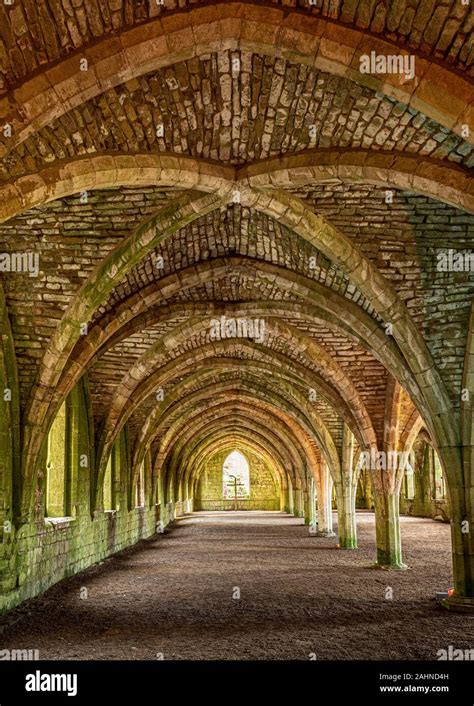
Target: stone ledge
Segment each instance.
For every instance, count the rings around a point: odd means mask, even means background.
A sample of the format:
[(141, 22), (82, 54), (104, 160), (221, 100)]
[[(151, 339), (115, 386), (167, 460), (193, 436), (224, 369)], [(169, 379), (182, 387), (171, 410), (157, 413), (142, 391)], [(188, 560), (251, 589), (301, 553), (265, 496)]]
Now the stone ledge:
[(51, 525), (55, 528), (59, 529), (69, 527), (71, 523), (75, 523), (76, 519), (75, 517), (47, 517), (43, 520), (45, 525)]

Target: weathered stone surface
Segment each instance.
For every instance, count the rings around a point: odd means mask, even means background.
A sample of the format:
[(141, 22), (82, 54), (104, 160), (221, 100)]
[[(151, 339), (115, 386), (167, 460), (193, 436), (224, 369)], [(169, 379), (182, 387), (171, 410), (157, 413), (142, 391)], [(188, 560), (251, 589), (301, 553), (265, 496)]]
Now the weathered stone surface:
[[(435, 448), (450, 492), (455, 585), (459, 597), (473, 598), (474, 549), (458, 528), (472, 502), (473, 326), (474, 267), (440, 269), (439, 250), (469, 253), (474, 243), (471, 116), (472, 8), (429, 0), (343, 0), (313, 7), (291, 0), (264, 7), (256, 3), (167, 2), (165, 7), (114, 0), (17, 0), (12, 6), (0, 5), (1, 179), (0, 389), (4, 392), (0, 422), (0, 525), (12, 521), (12, 531), (0, 545), (0, 573), (5, 609), (155, 531), (198, 499), (198, 477), (231, 443), (245, 449), (275, 481), (271, 494), (260, 499), (314, 521), (314, 487), (318, 487), (328, 515), (329, 473), (335, 482), (342, 547), (356, 547), (357, 463), (362, 452), (398, 453)], [(364, 470), (359, 498), (375, 505), (379, 564), (402, 567), (397, 497), (404, 481), (406, 507), (410, 510), (407, 466), (385, 469), (380, 461)], [(361, 53), (415, 51), (418, 71), (412, 83), (397, 75), (365, 76), (359, 70)], [(43, 524), (48, 510), (58, 516), (51, 526)]]
[[(196, 1), (166, 0), (164, 7), (152, 2), (123, 4), (114, 0), (104, 0), (100, 3), (92, 2), (86, 4), (55, 0), (46, 0), (37, 7), (31, 0), (17, 0), (13, 5), (0, 8), (0, 38), (5, 48), (0, 65), (3, 87), (7, 88), (38, 67), (74, 51), (111, 32), (141, 25), (154, 17), (164, 16), (168, 23), (166, 31), (172, 32), (170, 21), (174, 16), (167, 14), (179, 7), (196, 6)], [(419, 4), (402, 0), (390, 3), (385, 0), (380, 1), (350, 0), (310, 7), (305, 0), (285, 0), (286, 7), (298, 9), (305, 15), (320, 16), (350, 24), (361, 29), (367, 29), (414, 48), (420, 47), (437, 58), (444, 59), (462, 69), (471, 69), (473, 57), (469, 49), (472, 12), (470, 6), (459, 3), (442, 5), (436, 9), (434, 0), (427, 0)], [(200, 17), (199, 27), (215, 20), (212, 7), (202, 8), (207, 14)], [(457, 35), (454, 45), (441, 40), (448, 33)], [(269, 10), (263, 16), (268, 20)]]

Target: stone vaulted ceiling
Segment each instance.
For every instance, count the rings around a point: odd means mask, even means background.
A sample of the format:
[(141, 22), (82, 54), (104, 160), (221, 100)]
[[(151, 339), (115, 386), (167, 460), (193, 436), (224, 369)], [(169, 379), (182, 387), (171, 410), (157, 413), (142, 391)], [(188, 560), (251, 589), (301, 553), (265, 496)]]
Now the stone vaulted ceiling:
[[(162, 6), (154, 0), (105, 0), (101, 2), (86, 0), (43, 0), (39, 2), (25, 0), (11, 8), (2, 6), (0, 10), (1, 63), (2, 87), (4, 92), (40, 67), (66, 56), (98, 39), (124, 29), (145, 24), (153, 18), (167, 17), (170, 11), (210, 4), (199, 0), (167, 0)], [(471, 74), (474, 61), (473, 36), (474, 24), (469, 5), (445, 0), (438, 2), (434, 0), (402, 0), (396, 3), (385, 0), (322, 0), (311, 7), (307, 0), (271, 0), (260, 5), (270, 8), (274, 6), (285, 9), (298, 8), (318, 18), (337, 21), (341, 27), (354, 27), (423, 52)]]
[[(387, 397), (394, 379), (405, 389), (401, 426), (410, 424), (417, 413), (434, 436), (437, 398), (458, 416), (474, 280), (472, 272), (439, 272), (436, 267), (439, 248), (469, 249), (474, 239), (473, 199), (472, 82), (474, 11), (460, 2), (321, 0), (315, 8), (304, 2), (231, 3), (94, 1), (16, 0), (12, 6), (0, 5), (0, 119), (5, 129), (0, 139), (0, 236), (3, 252), (39, 255), (39, 276), (1, 275), (18, 369), (20, 413), (32, 455), (41, 443), (36, 420), (50, 424), (64, 395), (87, 373), (95, 432), (104, 461), (119, 430), (127, 423), (133, 448), (170, 449), (190, 419), (219, 403), (208, 433), (219, 429), (219, 416), (232, 409), (244, 430), (258, 421), (282, 435), (299, 428), (306, 448), (327, 458), (332, 448), (341, 453), (343, 424), (348, 424), (360, 446), (384, 442)], [(357, 71), (359, 54), (370, 50), (414, 53), (419, 71), (412, 85), (398, 77), (368, 78)], [(209, 321), (223, 316), (266, 320), (265, 340), (238, 339), (212, 340)], [(164, 400), (157, 402), (155, 389), (164, 388)]]

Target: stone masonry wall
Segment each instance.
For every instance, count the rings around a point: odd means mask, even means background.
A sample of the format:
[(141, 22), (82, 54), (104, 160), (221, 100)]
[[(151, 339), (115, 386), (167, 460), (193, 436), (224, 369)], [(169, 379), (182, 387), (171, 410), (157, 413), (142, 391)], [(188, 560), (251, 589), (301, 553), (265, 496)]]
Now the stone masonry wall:
[[(146, 465), (147, 475), (145, 481), (147, 492), (144, 506), (129, 509), (127, 505), (128, 483), (130, 476), (128, 459), (122, 459), (118, 489), (118, 511), (97, 511), (91, 517), (91, 472), (93, 441), (89, 431), (90, 423), (86, 387), (81, 384), (71, 393), (68, 401), (71, 412), (66, 460), (71, 495), (69, 510), (71, 517), (59, 518), (45, 517), (46, 472), (42, 469), (38, 478), (33, 520), (10, 533), (4, 532), (0, 546), (0, 613), (10, 610), (25, 600), (38, 595), (65, 577), (73, 575), (129, 546), (162, 530), (172, 518), (181, 513), (180, 503), (170, 509), (169, 504), (162, 509), (160, 504), (150, 500), (150, 464)], [(84, 454), (89, 457), (90, 464), (83, 468), (78, 461)], [(46, 469), (45, 457), (40, 468)]]
[[(245, 454), (250, 468), (250, 499), (239, 499), (238, 504), (238, 509), (255, 510), (280, 510), (280, 504), (279, 491), (275, 481), (274, 476), (267, 463), (256, 454), (246, 450)], [(197, 490), (195, 504), (195, 510), (234, 510), (234, 501), (223, 499), (222, 471), (224, 462), (229, 454), (229, 449), (216, 453), (205, 465)]]
[(69, 519), (57, 524), (53, 524), (47, 520), (29, 524), (23, 527), (16, 538), (16, 551), (6, 552), (2, 549), (4, 555), (0, 560), (1, 593), (0, 612), (5, 612), (20, 604), (24, 600), (38, 595), (62, 579), (77, 573), (97, 563), (142, 539), (152, 536), (156, 531), (156, 525), (160, 519), (160, 506), (150, 508), (136, 508), (131, 511), (105, 512), (93, 520), (87, 516), (75, 519)]

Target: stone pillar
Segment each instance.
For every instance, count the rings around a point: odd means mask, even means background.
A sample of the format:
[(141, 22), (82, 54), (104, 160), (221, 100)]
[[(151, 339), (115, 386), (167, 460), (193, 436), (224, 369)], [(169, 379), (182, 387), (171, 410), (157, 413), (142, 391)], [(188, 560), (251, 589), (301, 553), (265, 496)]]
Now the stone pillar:
[(332, 487), (333, 483), (329, 469), (324, 461), (321, 465), (320, 481), (318, 485), (317, 510), (317, 529), (316, 536), (329, 537), (334, 537), (332, 507)]
[(160, 516), (164, 527), (168, 525), (173, 518), (171, 509), (173, 505), (172, 502), (167, 502), (166, 491), (164, 479), (163, 474), (163, 469), (160, 469), (159, 478), (158, 476), (159, 492)]
[(309, 491), (308, 489), (309, 497), (309, 502), (308, 523), (310, 526), (316, 528), (317, 521), (316, 514), (316, 484), (315, 480), (313, 476), (309, 480)]
[(303, 517), (304, 512), (303, 509), (303, 503), (302, 490), (298, 488), (294, 490), (294, 511), (293, 513), (295, 517)]
[(306, 486), (303, 492), (303, 508), (304, 524), (308, 526), (310, 525), (310, 512), (311, 514), (310, 505), (310, 497), (309, 482), (308, 480)]
[[(470, 612), (474, 614), (474, 543), (473, 539), (474, 523), (472, 507), (470, 521), (465, 511), (464, 496), (464, 488), (459, 488), (450, 489), (452, 508), (451, 535), (453, 558), (453, 586), (455, 594), (444, 602), (445, 607), (463, 612)], [(471, 487), (471, 496), (474, 495), (474, 489)]]
[[(377, 556), (377, 564), (383, 566), (388, 566), (400, 568), (406, 568), (402, 560), (401, 538), (399, 516), (399, 491), (388, 489), (384, 493), (379, 490), (375, 493), (375, 509)], [(377, 471), (377, 473), (383, 473), (388, 471)]]
[(175, 506), (175, 505), (172, 500), (167, 503), (167, 514), (168, 522), (171, 522), (176, 519)]
[(288, 514), (294, 514), (294, 510), (293, 491), (292, 483), (290, 478), (288, 478), (288, 484), (286, 490), (286, 507), (285, 509)]
[(377, 564), (381, 566), (393, 567), (402, 569), (406, 568), (402, 560), (402, 554), (399, 509), (399, 501), (401, 481), (405, 469), (398, 467), (398, 460), (394, 463), (389, 461), (391, 457), (397, 458), (393, 450), (389, 449), (383, 453), (383, 467), (375, 467), (379, 462), (371, 461), (372, 475), (374, 486), (375, 518), (376, 526)]
[(357, 548), (356, 505), (357, 475), (354, 471), (353, 455), (354, 451), (354, 438), (352, 433), (345, 423), (343, 429), (342, 452), (342, 457), (340, 473), (335, 480), (338, 524), (339, 546), (346, 549)]
[(370, 472), (367, 469), (360, 472), (358, 479), (356, 497), (356, 507), (369, 510), (373, 509), (372, 487), (371, 486)]
[(411, 503), (411, 514), (423, 517), (431, 517), (434, 503), (435, 491), (434, 469), (433, 462), (433, 451), (429, 444), (425, 442), (422, 447), (416, 454), (416, 470), (414, 474), (414, 497)]
[[(451, 535), (453, 558), (453, 580), (454, 595), (443, 601), (444, 607), (454, 611), (474, 614), (474, 480), (471, 468), (474, 464), (472, 447), (465, 446), (462, 450), (462, 457), (465, 468), (461, 469), (457, 449), (441, 449), (440, 458), (444, 461), (443, 468), (449, 464), (451, 470), (449, 491), (451, 510)], [(456, 475), (459, 480), (455, 481)]]
[(299, 517), (304, 518), (305, 514), (305, 503), (304, 490), (305, 489), (301, 488), (298, 491), (298, 501)]
[(284, 480), (282, 479), (280, 487), (279, 498), (280, 496), (280, 511), (283, 512), (287, 512), (287, 490), (285, 486), (284, 485)]
[(377, 565), (405, 569), (402, 559), (401, 539), (399, 513), (399, 502), (400, 490), (406, 464), (401, 459), (403, 452), (403, 446), (400, 440), (400, 411), (402, 407), (402, 388), (390, 375), (387, 380), (383, 442), (383, 450), (373, 449), (363, 455), (371, 457), (368, 464), (372, 475), (375, 509), (377, 556)]
[[(456, 437), (438, 449), (440, 459), (445, 477), (448, 481), (451, 521), (452, 556), (454, 584), (454, 595), (442, 602), (444, 606), (452, 610), (474, 614), (474, 302), (472, 302), (465, 355), (460, 410), (460, 428), (461, 446), (456, 445)], [(451, 425), (456, 416), (450, 412), (445, 422), (446, 429)]]
[(350, 476), (346, 476), (343, 471), (344, 476), (341, 481), (335, 483), (336, 491), (338, 530), (338, 542), (340, 547), (346, 549), (357, 548), (357, 534), (356, 519), (355, 496), (353, 485), (353, 480)]

